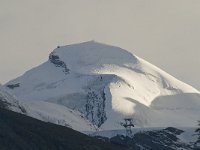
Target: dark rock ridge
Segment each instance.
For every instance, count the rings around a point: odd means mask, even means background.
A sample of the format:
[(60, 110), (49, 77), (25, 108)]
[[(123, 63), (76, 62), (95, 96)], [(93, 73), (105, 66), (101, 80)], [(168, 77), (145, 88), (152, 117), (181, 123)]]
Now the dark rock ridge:
[(13, 84), (8, 84), (7, 86), (8, 88), (13, 89), (19, 87), (20, 87), (20, 83), (17, 83)]
[(61, 60), (60, 59), (58, 55), (57, 55), (53, 52), (51, 52), (49, 56), (49, 59), (51, 63), (53, 63), (56, 67), (60, 67), (63, 68), (63, 72), (66, 74), (68, 74), (70, 70), (68, 69), (66, 64), (64, 64), (66, 63)]

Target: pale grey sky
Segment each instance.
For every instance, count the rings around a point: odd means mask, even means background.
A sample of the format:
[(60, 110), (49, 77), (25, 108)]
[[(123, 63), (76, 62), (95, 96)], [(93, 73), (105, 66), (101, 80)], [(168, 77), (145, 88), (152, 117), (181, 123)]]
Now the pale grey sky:
[(4, 83), (22, 74), (29, 69), (40, 64), (48, 59), (48, 54), (58, 45), (63, 45), (91, 40), (95, 40), (101, 42), (121, 47), (131, 51), (181, 80), (195, 87), (200, 90), (200, 83), (199, 79), (200, 75), (200, 10), (200, 0), (0, 0), (0, 78), (0, 82)]

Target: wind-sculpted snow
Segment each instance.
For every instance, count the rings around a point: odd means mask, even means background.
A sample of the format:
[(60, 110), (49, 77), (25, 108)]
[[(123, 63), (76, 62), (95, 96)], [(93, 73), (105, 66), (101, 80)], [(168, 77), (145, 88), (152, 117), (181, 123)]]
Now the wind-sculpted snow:
[[(28, 115), (35, 114), (39, 119), (55, 123), (62, 122), (67, 124), (73, 128), (76, 123), (85, 125), (81, 127), (77, 125), (75, 129), (80, 131), (95, 130), (113, 130), (124, 129), (122, 122), (126, 119), (131, 119), (136, 127), (143, 127), (196, 126), (196, 122), (199, 118), (200, 114), (200, 98), (199, 91), (188, 85), (176, 79), (170, 75), (135, 55), (127, 51), (120, 48), (91, 41), (83, 43), (57, 47), (50, 55), (48, 61), (30, 70), (20, 77), (7, 83), (4, 88), (17, 97), (21, 101), (27, 105), (31, 111)], [(65, 115), (61, 118), (62, 114), (67, 114), (68, 111), (74, 111), (75, 115)], [(16, 85), (20, 85), (10, 89), (8, 85)], [(72, 120), (76, 117), (75, 121)]]

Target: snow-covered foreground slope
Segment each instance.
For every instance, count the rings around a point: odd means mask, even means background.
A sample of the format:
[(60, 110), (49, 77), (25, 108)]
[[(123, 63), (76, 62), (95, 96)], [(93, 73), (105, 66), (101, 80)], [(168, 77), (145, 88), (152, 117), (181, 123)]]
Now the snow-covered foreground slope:
[[(142, 59), (127, 51), (120, 48), (102, 44), (92, 41), (88, 42), (58, 47), (49, 56), (49, 60), (41, 65), (30, 70), (20, 77), (7, 83), (4, 87), (8, 92), (16, 96), (18, 100), (23, 101), (31, 111), (27, 114), (33, 116), (39, 112), (42, 116), (50, 116), (45, 118), (37, 117), (39, 119), (56, 123), (53, 118), (59, 118), (65, 122), (66, 121), (68, 125), (77, 130), (82, 131), (94, 130), (95, 126), (100, 130), (115, 130), (124, 129), (125, 119), (130, 119), (136, 127), (161, 127), (174, 126), (178, 127), (195, 126), (200, 115), (200, 95), (198, 91), (192, 87), (176, 79), (165, 72)], [(74, 119), (74, 121), (68, 121)]]
[(16, 112), (23, 113), (24, 110), (22, 106), (21, 108), (21, 104), (18, 100), (14, 99), (16, 98), (14, 97), (4, 90), (3, 91), (3, 87), (1, 85), (0, 88), (0, 107), (2, 108), (6, 108), (12, 110)]
[(50, 122), (75, 129), (76, 130), (83, 131), (87, 130), (88, 131), (93, 131), (95, 130), (95, 126), (93, 125), (86, 119), (80, 114), (80, 112), (75, 111), (63, 106), (41, 101), (24, 101), (18, 100), (3, 89), (0, 86), (0, 104), (4, 104), (4, 106), (8, 109), (19, 113), (24, 114), (37, 119), (42, 120), (46, 122)]

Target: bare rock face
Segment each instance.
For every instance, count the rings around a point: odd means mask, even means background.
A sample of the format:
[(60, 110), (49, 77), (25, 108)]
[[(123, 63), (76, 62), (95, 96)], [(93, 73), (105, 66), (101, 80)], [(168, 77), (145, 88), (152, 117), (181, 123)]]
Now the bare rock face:
[(94, 91), (89, 91), (91, 92), (88, 92), (86, 97), (87, 101), (85, 106), (86, 108), (86, 114), (87, 120), (88, 118), (91, 122), (99, 127), (105, 122), (107, 118), (106, 116), (105, 107), (105, 103), (106, 99), (104, 91), (101, 91), (98, 93)]
[(13, 84), (8, 84), (7, 86), (8, 88), (13, 89), (19, 87), (20, 87), (20, 83), (17, 83)]
[(66, 74), (68, 74), (70, 70), (67, 68), (67, 66), (64, 61), (60, 60), (59, 56), (55, 54), (54, 53), (53, 51), (51, 54), (50, 52), (49, 58), (50, 62), (54, 64), (56, 67), (60, 67), (63, 68), (63, 72)]

